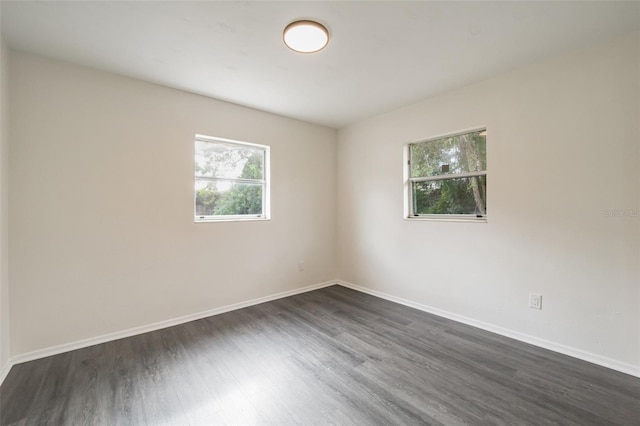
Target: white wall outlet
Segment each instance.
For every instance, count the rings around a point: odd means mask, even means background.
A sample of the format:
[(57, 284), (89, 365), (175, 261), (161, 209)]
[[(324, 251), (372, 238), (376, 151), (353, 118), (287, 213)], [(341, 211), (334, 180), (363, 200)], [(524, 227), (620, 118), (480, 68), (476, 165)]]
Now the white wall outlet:
[(305, 271), (304, 270), (304, 263), (303, 261), (299, 261), (298, 264), (298, 268), (299, 272)]
[(542, 295), (537, 294), (533, 293), (529, 293), (529, 307), (533, 309), (541, 310), (542, 308)]

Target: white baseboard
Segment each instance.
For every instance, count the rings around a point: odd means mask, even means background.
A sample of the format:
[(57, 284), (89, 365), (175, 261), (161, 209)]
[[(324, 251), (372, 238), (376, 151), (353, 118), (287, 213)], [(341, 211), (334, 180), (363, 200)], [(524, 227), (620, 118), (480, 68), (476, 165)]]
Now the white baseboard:
[(529, 335), (505, 328), (463, 316), (394, 296), (378, 291), (340, 280), (336, 280), (337, 284), (348, 288), (407, 306), (439, 316), (472, 326), (546, 349), (576, 358), (611, 369), (637, 377), (640, 377), (640, 366), (625, 363), (603, 356)]
[(333, 280), (246, 301), (208, 310), (146, 325), (51, 347), (21, 354), (11, 358), (0, 370), (0, 386), (5, 379), (13, 365), (99, 344), (119, 339), (133, 336), (173, 326), (243, 308), (330, 286), (335, 284), (443, 317), (524, 342), (570, 356), (640, 378), (640, 367), (622, 362), (606, 357), (532, 336), (512, 330), (466, 317), (394, 296), (378, 291), (340, 280)]
[(63, 344), (42, 349), (22, 354), (12, 357), (2, 370), (0, 385), (8, 373), (12, 365), (18, 364), (66, 352), (145, 333), (173, 326), (235, 310), (318, 289), (337, 284), (337, 281), (333, 280), (278, 293), (271, 295), (245, 301), (175, 318), (99, 336)]
[(0, 371), (0, 386), (4, 381), (4, 380), (7, 376), (13, 364), (9, 359), (5, 364)]

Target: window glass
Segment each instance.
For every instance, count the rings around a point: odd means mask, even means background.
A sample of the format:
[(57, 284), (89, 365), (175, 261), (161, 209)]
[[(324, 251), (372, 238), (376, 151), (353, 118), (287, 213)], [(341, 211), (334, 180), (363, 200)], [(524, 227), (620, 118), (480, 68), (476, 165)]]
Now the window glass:
[(407, 198), (408, 208), (408, 217), (420, 218), (487, 219), (487, 199), (486, 195), (487, 177), (486, 142), (486, 128), (474, 131), (446, 136), (425, 141), (408, 144), (408, 187), (409, 193)]
[(269, 147), (265, 146), (208, 137), (197, 135), (195, 142), (195, 159), (194, 166), (195, 188), (195, 221), (202, 221), (256, 219), (263, 219), (268, 218), (268, 197), (269, 193), (268, 176)]

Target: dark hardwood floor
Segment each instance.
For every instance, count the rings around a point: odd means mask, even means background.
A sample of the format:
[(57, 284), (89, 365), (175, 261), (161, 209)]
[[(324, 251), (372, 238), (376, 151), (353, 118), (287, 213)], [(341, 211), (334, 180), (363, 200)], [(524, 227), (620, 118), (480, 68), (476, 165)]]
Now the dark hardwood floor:
[(0, 389), (0, 425), (142, 425), (293, 424), (384, 425), (407, 424), (478, 425), (640, 425), (640, 379), (542, 349), (338, 286), (334, 286), (157, 331), (14, 366)]

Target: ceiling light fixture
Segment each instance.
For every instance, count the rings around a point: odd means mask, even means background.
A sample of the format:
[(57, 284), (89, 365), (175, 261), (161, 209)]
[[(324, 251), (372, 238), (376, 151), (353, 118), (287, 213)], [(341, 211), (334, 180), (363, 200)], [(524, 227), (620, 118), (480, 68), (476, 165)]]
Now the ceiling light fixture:
[(301, 20), (290, 23), (284, 30), (283, 35), (284, 43), (291, 49), (297, 52), (304, 53), (313, 53), (322, 49), (328, 44), (329, 38), (329, 34), (326, 27), (314, 21), (306, 20)]

